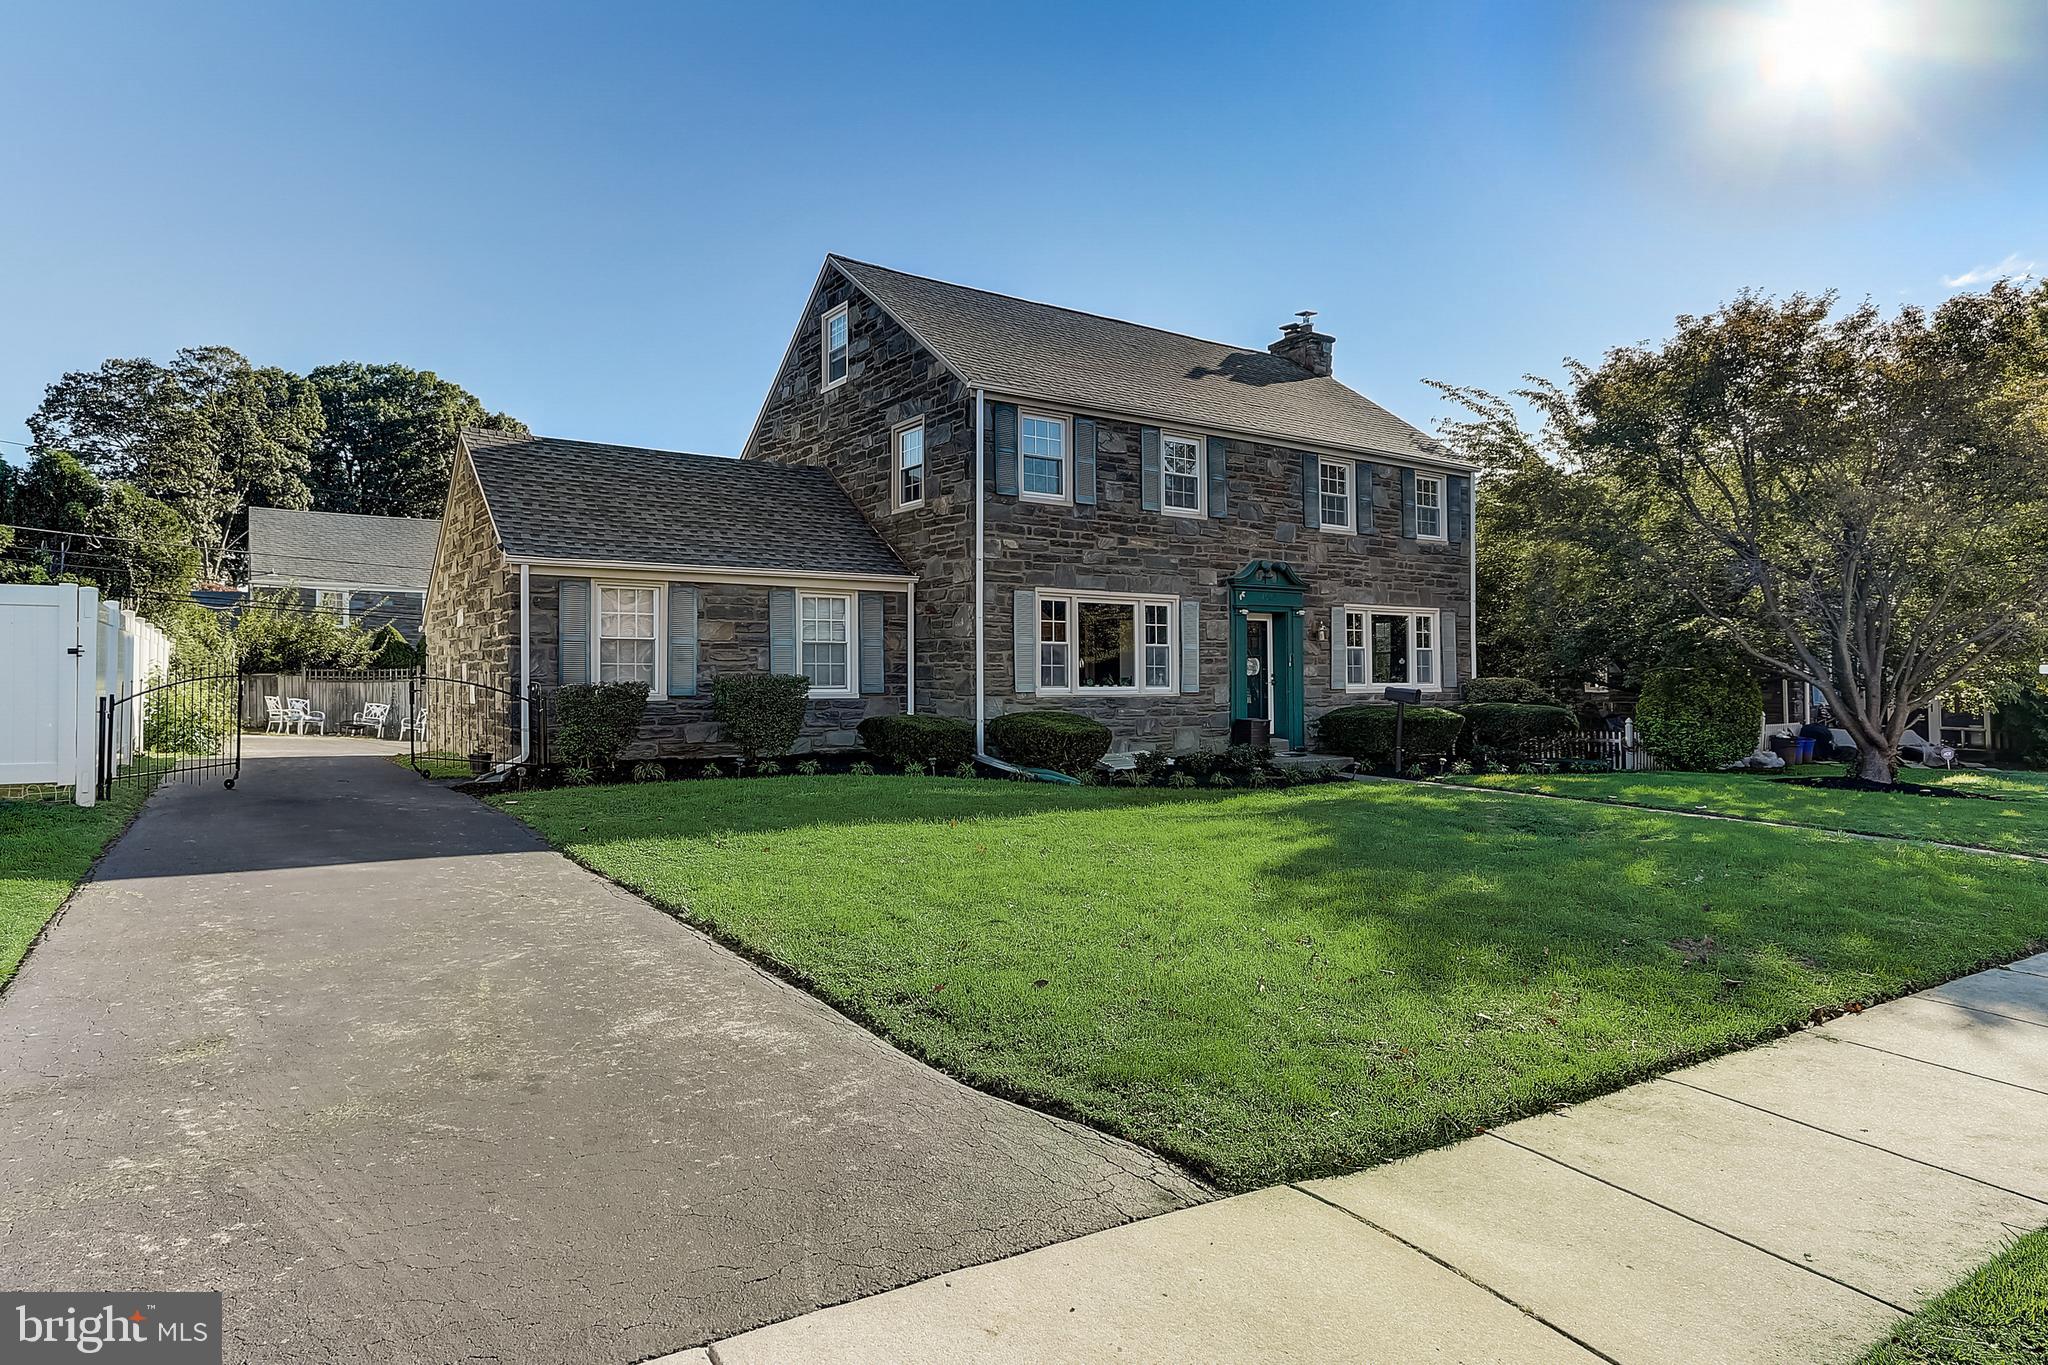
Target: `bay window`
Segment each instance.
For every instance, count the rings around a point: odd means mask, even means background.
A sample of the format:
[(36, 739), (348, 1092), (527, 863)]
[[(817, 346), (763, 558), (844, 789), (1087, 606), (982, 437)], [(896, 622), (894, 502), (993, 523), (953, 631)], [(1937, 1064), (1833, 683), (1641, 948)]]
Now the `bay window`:
[(640, 683), (652, 689), (655, 683), (656, 647), (657, 589), (653, 587), (601, 586), (598, 590), (599, 599), (596, 680), (601, 683)]
[(1387, 610), (1359, 607), (1345, 609), (1343, 637), (1336, 645), (1343, 650), (1344, 684), (1350, 689), (1408, 686), (1437, 687), (1436, 611)]
[(1044, 692), (1171, 692), (1175, 684), (1174, 604), (1170, 601), (1108, 598), (1079, 595), (1053, 596), (1039, 595), (1039, 691)]
[(799, 634), (800, 670), (810, 679), (812, 696), (853, 695), (851, 664), (850, 625), (852, 614), (852, 597), (845, 595), (799, 594)]

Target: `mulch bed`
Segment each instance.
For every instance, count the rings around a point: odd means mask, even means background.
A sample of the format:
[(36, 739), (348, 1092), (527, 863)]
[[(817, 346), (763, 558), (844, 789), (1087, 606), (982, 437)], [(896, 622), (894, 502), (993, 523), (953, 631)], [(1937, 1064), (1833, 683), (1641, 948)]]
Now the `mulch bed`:
[(1776, 777), (1767, 780), (1781, 784), (1835, 790), (1871, 792), (1905, 795), (1999, 801), (2004, 799), (1996, 795), (1900, 781), (1889, 784), (1882, 784), (1851, 775), (1834, 776)]

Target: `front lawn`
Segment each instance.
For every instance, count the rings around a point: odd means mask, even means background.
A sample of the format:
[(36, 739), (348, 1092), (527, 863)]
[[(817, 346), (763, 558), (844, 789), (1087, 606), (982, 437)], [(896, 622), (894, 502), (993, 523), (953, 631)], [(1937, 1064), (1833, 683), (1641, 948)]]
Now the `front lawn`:
[[(1767, 819), (1819, 828), (1975, 845), (2008, 851), (2048, 855), (2048, 774), (1970, 770), (1944, 772), (1904, 769), (1901, 780), (1994, 796), (1999, 800), (1972, 800), (1800, 787), (1750, 773), (1642, 772), (1550, 775), (1497, 773), (1448, 779), (1461, 784), (1485, 788), (1531, 791), (1597, 801)], [(1807, 765), (1792, 771), (1797, 775), (1839, 774), (1840, 765)]]
[(1893, 1330), (1891, 1336), (1863, 1357), (1860, 1365), (2013, 1365), (2019, 1362), (2048, 1360), (2048, 1229), (2020, 1238), (2004, 1253)]
[(2048, 881), (2037, 867), (1907, 845), (1873, 845), (1769, 828), (1413, 784), (1352, 784), (1240, 793), (1083, 788), (947, 779), (826, 777), (733, 780), (570, 789), (495, 798), (572, 855), (768, 961), (924, 1058), (976, 1084), (1069, 1113), (1154, 1147), (1233, 1189), (1353, 1169), (1768, 1036), (1822, 1008), (1911, 989), (2032, 950), (2048, 939)]
[(83, 877), (107, 844), (125, 828), (153, 784), (144, 781), (116, 782), (112, 798), (86, 809), (65, 801), (0, 801), (0, 985), (10, 980), (37, 935)]

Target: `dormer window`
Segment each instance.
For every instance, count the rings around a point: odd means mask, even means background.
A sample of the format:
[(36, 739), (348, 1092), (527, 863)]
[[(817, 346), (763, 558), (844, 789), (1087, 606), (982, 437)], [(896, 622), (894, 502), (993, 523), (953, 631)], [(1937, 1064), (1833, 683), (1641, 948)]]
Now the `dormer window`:
[(1052, 414), (1024, 412), (1020, 414), (1018, 447), (1021, 471), (1021, 495), (1025, 500), (1064, 501), (1067, 495), (1066, 466), (1068, 444), (1066, 419)]
[(824, 316), (821, 330), (822, 388), (830, 389), (845, 381), (847, 375), (849, 324), (849, 305), (843, 303)]

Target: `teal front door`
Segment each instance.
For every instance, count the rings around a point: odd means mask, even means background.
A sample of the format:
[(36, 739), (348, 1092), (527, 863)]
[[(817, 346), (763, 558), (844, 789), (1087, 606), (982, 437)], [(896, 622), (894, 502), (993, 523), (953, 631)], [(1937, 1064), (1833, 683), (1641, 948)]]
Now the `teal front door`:
[(1245, 704), (1243, 714), (1245, 718), (1269, 722), (1273, 719), (1272, 672), (1272, 649), (1273, 623), (1270, 616), (1254, 615), (1247, 618), (1245, 625), (1246, 640), (1244, 666)]
[(1232, 719), (1268, 721), (1271, 734), (1299, 748), (1304, 746), (1304, 584), (1289, 566), (1276, 561), (1252, 561), (1229, 580)]

